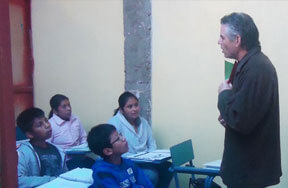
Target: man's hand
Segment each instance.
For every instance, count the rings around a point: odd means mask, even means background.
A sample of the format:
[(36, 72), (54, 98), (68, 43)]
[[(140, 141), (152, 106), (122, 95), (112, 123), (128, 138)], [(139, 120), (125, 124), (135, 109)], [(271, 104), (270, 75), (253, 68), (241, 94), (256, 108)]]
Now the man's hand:
[(218, 120), (222, 126), (223, 125), (226, 129), (226, 125), (227, 125), (225, 121), (222, 117), (223, 116), (219, 115)]
[(227, 80), (224, 81), (219, 85), (218, 92), (219, 95), (222, 91), (227, 90), (231, 90), (232, 88), (232, 84), (227, 82), (229, 81)]

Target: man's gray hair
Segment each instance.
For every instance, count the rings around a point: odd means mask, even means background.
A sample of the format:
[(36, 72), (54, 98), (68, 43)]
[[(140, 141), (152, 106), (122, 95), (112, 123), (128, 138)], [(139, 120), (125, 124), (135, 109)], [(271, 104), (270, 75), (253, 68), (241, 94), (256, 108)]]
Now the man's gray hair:
[(232, 13), (228, 15), (227, 15), (222, 18), (221, 19), (221, 24), (229, 26), (227, 27), (229, 32), (227, 32), (229, 40), (233, 41), (234, 39), (235, 41), (236, 36), (239, 35), (241, 36), (241, 47), (247, 50), (249, 50), (254, 47), (260, 45), (259, 38), (259, 33), (257, 27), (254, 22), (252, 18), (247, 14), (243, 13)]

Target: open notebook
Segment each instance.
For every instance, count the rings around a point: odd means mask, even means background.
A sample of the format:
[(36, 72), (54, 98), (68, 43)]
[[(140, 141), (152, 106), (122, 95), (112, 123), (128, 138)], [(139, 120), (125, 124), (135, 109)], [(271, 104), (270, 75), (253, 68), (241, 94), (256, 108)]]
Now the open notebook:
[(130, 158), (128, 159), (134, 160), (148, 162), (159, 161), (164, 160), (170, 158), (171, 158), (170, 150), (166, 149), (160, 149), (149, 152), (142, 152), (135, 154), (130, 155), (125, 157), (126, 158)]
[(49, 182), (38, 187), (39, 188), (75, 188), (88, 188), (92, 183), (93, 185), (92, 171), (91, 169), (83, 168), (77, 168), (62, 174), (57, 178)]

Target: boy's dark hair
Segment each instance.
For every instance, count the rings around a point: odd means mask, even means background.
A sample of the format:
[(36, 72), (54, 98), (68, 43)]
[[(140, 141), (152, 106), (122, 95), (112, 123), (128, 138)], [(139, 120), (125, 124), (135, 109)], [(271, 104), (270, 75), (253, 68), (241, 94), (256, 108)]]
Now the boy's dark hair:
[(58, 111), (58, 108), (63, 100), (68, 100), (70, 99), (66, 96), (61, 94), (57, 94), (55, 95), (52, 97), (51, 97), (50, 101), (50, 105), (51, 109), (49, 113), (48, 118), (51, 118), (53, 115), (53, 110), (54, 110)]
[(29, 108), (20, 113), (16, 120), (17, 124), (17, 125), (24, 133), (32, 130), (32, 128), (35, 118), (40, 118), (45, 117), (45, 115), (44, 111), (38, 108), (32, 107), (33, 108)]
[(87, 140), (88, 144), (89, 147), (91, 151), (100, 156), (103, 158), (104, 158), (108, 157), (103, 153), (103, 149), (106, 148), (112, 148), (112, 146), (110, 142), (110, 137), (113, 131), (116, 131), (116, 129), (113, 125), (109, 124), (100, 124), (92, 128), (88, 134)]

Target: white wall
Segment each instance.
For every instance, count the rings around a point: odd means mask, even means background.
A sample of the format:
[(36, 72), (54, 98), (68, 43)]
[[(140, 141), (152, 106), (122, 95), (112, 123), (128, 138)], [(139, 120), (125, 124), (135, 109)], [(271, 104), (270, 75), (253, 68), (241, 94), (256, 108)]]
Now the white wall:
[[(172, 0), (153, 0), (152, 5), (152, 27), (153, 35), (152, 44), (153, 48), (152, 105), (152, 115), (153, 129), (159, 146), (165, 148), (192, 137), (196, 157), (195, 164), (200, 165), (208, 161), (222, 158), (224, 135), (224, 130), (217, 120), (219, 113), (217, 109), (217, 91), (219, 84), (224, 78), (224, 58), (220, 48), (217, 44), (219, 38), (221, 17), (232, 12), (246, 12), (252, 16), (258, 27), (263, 51), (272, 61), (278, 72), (280, 92), (281, 130), (282, 164), (283, 174), (281, 182), (277, 187), (288, 187), (287, 157), (288, 105), (288, 87), (287, 83), (288, 79), (286, 71), (288, 67), (285, 59), (287, 51), (288, 15), (287, 11), (288, 7), (288, 1), (204, 1)], [(188, 185), (184, 183), (183, 187)]]
[(115, 0), (32, 0), (32, 23), (34, 55), (35, 66), (34, 73), (34, 83), (35, 105), (44, 109), (48, 114), (49, 108), (49, 101), (52, 96), (57, 93), (62, 93), (68, 96), (72, 105), (73, 113), (80, 117), (87, 131), (94, 125), (105, 122), (112, 116), (113, 110), (117, 105), (117, 100), (119, 95), (124, 89), (124, 65), (123, 7), (122, 1)]

